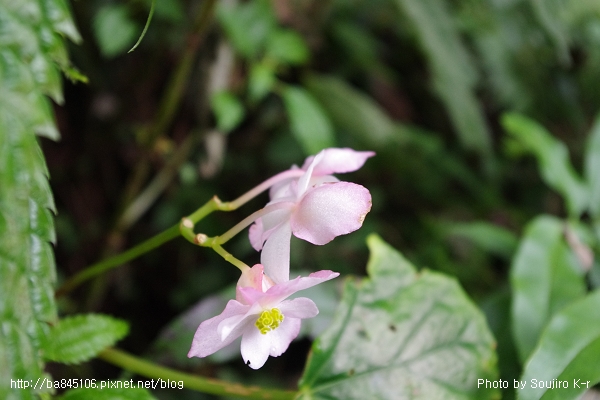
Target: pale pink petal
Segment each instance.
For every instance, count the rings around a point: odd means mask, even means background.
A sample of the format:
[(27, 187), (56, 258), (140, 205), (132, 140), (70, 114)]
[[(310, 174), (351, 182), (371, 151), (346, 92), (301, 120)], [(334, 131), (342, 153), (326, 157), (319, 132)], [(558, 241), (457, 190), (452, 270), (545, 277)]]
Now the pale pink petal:
[(258, 218), (249, 228), (249, 239), (252, 246), (256, 251), (260, 251), (262, 248), (264, 242), (263, 237), (264, 229), (262, 221), (262, 218)]
[(242, 287), (238, 286), (236, 289), (236, 299), (241, 303), (250, 305), (255, 303), (265, 295), (262, 290), (258, 290), (254, 288), (250, 287)]
[(205, 357), (217, 351), (226, 346), (241, 335), (241, 331), (234, 334), (230, 334), (225, 341), (221, 340), (221, 336), (218, 331), (218, 327), (221, 322), (229, 318), (237, 316), (243, 316), (251, 308), (234, 300), (230, 300), (227, 304), (225, 310), (219, 315), (205, 321), (201, 323), (196, 332), (193, 339), (191, 348), (188, 353), (188, 357)]
[(276, 229), (272, 231), (264, 245), (261, 255), (261, 263), (264, 267), (264, 271), (272, 280), (276, 284), (288, 281), (289, 277), (290, 251), (291, 229), (289, 221), (283, 222)]
[(311, 162), (304, 168), (306, 172), (298, 179), (297, 190), (297, 195), (298, 197), (303, 195), (307, 189), (311, 180), (313, 176), (313, 171), (315, 167), (323, 158), (324, 150), (315, 156), (311, 158)]
[(217, 327), (217, 332), (220, 336), (222, 341), (226, 341), (230, 335), (234, 334), (239, 331), (239, 333), (233, 337), (238, 337), (241, 333), (246, 322), (245, 320), (250, 317), (246, 313), (239, 315), (235, 315), (226, 319), (221, 321)]
[(312, 300), (308, 298), (301, 297), (290, 300), (283, 300), (277, 307), (284, 315), (286, 319), (287, 317), (303, 319), (315, 317), (319, 313), (318, 309), (316, 305)]
[[(284, 208), (276, 209), (264, 215), (260, 218), (256, 220), (254, 224), (250, 227), (249, 234), (249, 238), (252, 245), (255, 250), (260, 251), (263, 247), (265, 242), (276, 229), (278, 229), (281, 224), (289, 222), (290, 217), (294, 203), (287, 204), (281, 206)], [(274, 204), (280, 204), (280, 202), (272, 202), (267, 205)]]
[(284, 282), (272, 287), (265, 293), (264, 297), (259, 300), (260, 305), (264, 308), (268, 308), (277, 307), (281, 302), (294, 293), (303, 290), (339, 276), (339, 273), (326, 270), (311, 273), (308, 277), (300, 277)]
[(294, 211), (291, 220), (292, 231), (295, 236), (317, 245), (327, 244), (337, 236), (350, 233), (360, 228), (366, 215), (371, 210), (371, 196), (369, 191), (361, 185), (347, 182), (337, 182), (324, 184), (308, 191)]
[(262, 291), (263, 280), (264, 274), (263, 275), (264, 270), (262, 264), (256, 264), (251, 268), (249, 268), (243, 271), (237, 283), (237, 287), (251, 287), (256, 289)]
[(269, 355), (274, 357), (278, 357), (286, 351), (292, 341), (298, 336), (301, 325), (301, 321), (302, 320), (285, 315), (284, 319), (281, 323), (275, 330), (271, 331), (266, 334), (269, 338), (270, 342)]
[[(367, 159), (375, 155), (375, 153), (371, 151), (358, 151), (348, 148), (329, 148), (321, 151), (322, 157), (314, 166), (312, 173), (313, 176), (329, 175), (335, 173), (344, 173), (356, 171), (363, 166)], [(303, 167), (305, 170), (314, 162), (314, 157), (311, 156), (305, 160)]]
[(249, 326), (247, 330), (244, 331), (241, 343), (241, 354), (246, 364), (254, 369), (259, 369), (264, 365), (270, 353), (271, 339), (269, 333), (262, 335), (256, 326)]
[[(293, 196), (290, 185), (293, 181), (297, 181), (299, 177), (293, 177), (295, 178), (290, 178), (280, 181), (272, 186), (269, 191), (269, 195), (271, 200), (276, 200)], [(287, 171), (294, 171), (301, 169), (295, 165), (294, 165)]]

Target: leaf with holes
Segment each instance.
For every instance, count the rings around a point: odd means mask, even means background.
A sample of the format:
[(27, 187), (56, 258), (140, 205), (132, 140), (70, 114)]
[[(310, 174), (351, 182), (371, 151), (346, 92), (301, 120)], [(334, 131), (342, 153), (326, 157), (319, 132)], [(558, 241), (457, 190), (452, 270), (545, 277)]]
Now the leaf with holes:
[(495, 343), (482, 314), (468, 298), (455, 280), (441, 274), (427, 271), (419, 273), (403, 256), (376, 236), (371, 236), (368, 240), (371, 256), (367, 267), (370, 278), (359, 281), (347, 281), (342, 301), (330, 328), (315, 342), (300, 384), (300, 399), (343, 399), (347, 398), (382, 399), (487, 399), (499, 397), (497, 390), (478, 387), (478, 379), (493, 379), (497, 376), (496, 366)]

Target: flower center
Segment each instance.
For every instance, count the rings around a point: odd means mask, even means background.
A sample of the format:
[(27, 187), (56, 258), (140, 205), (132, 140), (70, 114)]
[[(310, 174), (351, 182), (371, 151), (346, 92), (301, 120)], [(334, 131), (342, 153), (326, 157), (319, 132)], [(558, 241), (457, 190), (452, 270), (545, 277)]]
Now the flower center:
[(283, 320), (284, 316), (279, 309), (275, 308), (271, 308), (273, 309), (266, 310), (261, 313), (255, 324), (261, 334), (265, 334), (269, 331), (276, 329)]

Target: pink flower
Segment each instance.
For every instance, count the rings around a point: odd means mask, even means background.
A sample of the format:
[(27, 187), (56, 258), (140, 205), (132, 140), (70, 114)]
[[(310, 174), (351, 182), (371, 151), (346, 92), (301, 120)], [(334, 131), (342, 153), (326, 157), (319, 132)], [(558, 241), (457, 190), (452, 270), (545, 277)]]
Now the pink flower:
[[(307, 158), (301, 170), (306, 171), (298, 178), (289, 178), (272, 186), (270, 192), (271, 200), (264, 209), (270, 209), (250, 227), (249, 237), (252, 245), (258, 252), (262, 249), (261, 260), (267, 275), (271, 277), (275, 283), (283, 283), (289, 279), (289, 260), (291, 235), (317, 245), (327, 244), (337, 236), (350, 233), (360, 228), (366, 215), (371, 210), (371, 196), (369, 191), (361, 185), (340, 181), (331, 174), (350, 172), (360, 169), (367, 159), (376, 153), (368, 151), (358, 152), (350, 149), (328, 148), (318, 154)], [(299, 169), (295, 165), (290, 171)]]
[(201, 323), (196, 332), (188, 356), (206, 357), (226, 346), (242, 335), (241, 354), (247, 365), (254, 369), (262, 367), (269, 356), (277, 357), (286, 351), (292, 340), (297, 337), (300, 329), (301, 319), (315, 317), (319, 312), (314, 302), (307, 298), (296, 298), (292, 300), (285, 299), (296, 292), (337, 277), (339, 273), (324, 270), (278, 284), (273, 284), (273, 281), (263, 274), (263, 266), (258, 264), (243, 273), (236, 291), (236, 300), (230, 300), (221, 314)]

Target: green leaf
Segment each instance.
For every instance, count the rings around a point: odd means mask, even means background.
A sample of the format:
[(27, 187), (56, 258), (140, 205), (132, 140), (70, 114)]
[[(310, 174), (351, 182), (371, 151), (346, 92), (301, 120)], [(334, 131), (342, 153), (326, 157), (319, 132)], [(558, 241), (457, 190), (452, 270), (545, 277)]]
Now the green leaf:
[(36, 135), (40, 134), (52, 139), (58, 138), (50, 102), (46, 94), (58, 102), (63, 101), (59, 69), (69, 64), (64, 40), (65, 36), (75, 40), (80, 39), (69, 14), (66, 2), (62, 0), (23, 0), (19, 1), (0, 1), (0, 98), (0, 322), (0, 399), (33, 399), (43, 392), (11, 387), (11, 380), (23, 380), (35, 382), (46, 377), (41, 352), (41, 343), (45, 341), (50, 324), (57, 320), (56, 306), (54, 301), (55, 265), (51, 242), (55, 241), (53, 218), (54, 202), (48, 182), (48, 171)]
[(599, 220), (600, 218), (600, 114), (596, 119), (589, 136), (586, 147), (585, 160), (585, 178), (590, 190), (590, 213)]
[(273, 68), (265, 63), (258, 63), (252, 65), (249, 75), (248, 82), (248, 94), (251, 101), (258, 101), (265, 97), (272, 89), (276, 80), (275, 74)]
[(445, 106), (452, 122), (464, 147), (485, 154), (491, 153), (491, 136), (483, 112), (475, 95), (476, 71), (465, 47), (462, 43), (458, 32), (454, 25), (446, 2), (442, 0), (397, 0), (398, 6), (412, 21), (416, 37), (430, 65), (434, 87)]
[(455, 280), (438, 273), (426, 271), (420, 273), (400, 254), (373, 234), (368, 240), (371, 256), (367, 267), (370, 277), (357, 282), (347, 280), (341, 303), (331, 326), (314, 344), (299, 386), (302, 399), (345, 399), (350, 398), (373, 399), (474, 399), (497, 398), (497, 390), (478, 387), (477, 379), (493, 379), (496, 375), (496, 361), (493, 338), (481, 313), (466, 296)]
[(52, 328), (44, 347), (45, 352), (44, 356), (47, 360), (70, 364), (76, 364), (91, 359), (104, 349), (112, 345), (127, 335), (129, 328), (127, 322), (105, 315), (95, 314), (86, 314), (69, 317), (62, 319)]
[(153, 400), (157, 399), (145, 388), (138, 388), (138, 382), (150, 383), (150, 380), (134, 380), (130, 381), (119, 381), (115, 384), (122, 385), (122, 388), (98, 388), (88, 388), (82, 387), (69, 390), (57, 399), (60, 400)]
[(548, 216), (540, 216), (527, 225), (524, 235), (511, 266), (510, 277), (513, 292), (512, 307), (512, 325), (514, 339), (521, 361), (526, 360), (533, 350), (545, 325), (555, 312), (572, 301), (584, 295), (586, 291), (585, 281), (582, 272), (579, 268), (572, 252), (565, 241), (563, 233), (564, 225), (561, 220)]
[(341, 47), (347, 53), (347, 57), (360, 67), (366, 70), (370, 70), (374, 69), (380, 71), (386, 68), (379, 60), (378, 51), (378, 43), (373, 33), (361, 25), (354, 22), (340, 20), (332, 21), (331, 28), (333, 37), (336, 42), (336, 46)]
[(235, 95), (228, 91), (224, 90), (213, 94), (211, 98), (211, 106), (216, 119), (217, 128), (220, 132), (229, 133), (238, 126), (243, 119), (245, 112), (244, 107)]
[(445, 223), (443, 226), (448, 235), (463, 237), (469, 240), (481, 248), (493, 254), (509, 259), (514, 252), (518, 244), (518, 240), (515, 234), (505, 228), (483, 221), (460, 223)]
[(231, 3), (219, 2), (217, 14), (220, 22), (232, 44), (239, 53), (248, 58), (253, 58), (257, 57), (259, 52), (263, 50), (269, 37), (276, 26), (276, 21), (269, 0), (257, 0), (233, 6), (232, 8)]
[(397, 137), (399, 131), (396, 125), (379, 106), (370, 98), (336, 77), (312, 74), (305, 81), (306, 87), (328, 113), (335, 125), (374, 147), (382, 147), (387, 145)]
[[(585, 391), (600, 381), (600, 323), (598, 312), (600, 308), (600, 291), (598, 290), (585, 297), (574, 302), (556, 314), (551, 320), (543, 332), (536, 350), (531, 356), (525, 367), (521, 382), (526, 384), (523, 390), (518, 391), (518, 400), (556, 399), (564, 400), (577, 399)], [(549, 381), (566, 382), (568, 387), (563, 386), (550, 389), (534, 387), (534, 379), (538, 381)]]
[(126, 52), (134, 43), (139, 31), (137, 24), (130, 19), (128, 13), (127, 6), (119, 4), (120, 5), (104, 5), (97, 13), (93, 22), (93, 31), (100, 50), (104, 57), (111, 58)]
[(168, 21), (172, 23), (182, 23), (185, 18), (185, 13), (182, 5), (181, 0), (162, 0), (155, 3), (155, 12), (157, 17)]
[(569, 40), (568, 33), (569, 27), (561, 21), (561, 13), (565, 11), (564, 2), (560, 0), (529, 0), (535, 15), (541, 25), (545, 30), (547, 34), (554, 43), (559, 60), (567, 67), (571, 62), (571, 57), (569, 51)]
[(589, 193), (587, 188), (573, 168), (569, 160), (567, 148), (563, 143), (553, 137), (545, 128), (534, 121), (522, 115), (515, 113), (508, 113), (503, 115), (501, 122), (505, 130), (522, 145), (525, 150), (532, 153), (537, 159), (541, 175), (546, 184), (560, 193), (565, 200), (569, 214), (574, 217), (578, 217), (589, 205)]
[(309, 155), (318, 153), (322, 149), (334, 146), (335, 142), (332, 125), (324, 111), (311, 95), (301, 87), (287, 86), (282, 92), (284, 102), (290, 121), (292, 132), (304, 150), (305, 154)]
[(310, 55), (308, 47), (306, 43), (300, 34), (290, 29), (278, 29), (273, 32), (268, 39), (266, 53), (267, 51), (267, 56), (272, 58), (283, 64), (298, 65), (306, 63)]

